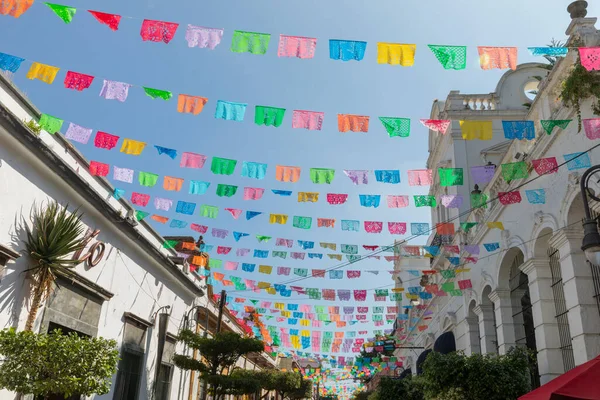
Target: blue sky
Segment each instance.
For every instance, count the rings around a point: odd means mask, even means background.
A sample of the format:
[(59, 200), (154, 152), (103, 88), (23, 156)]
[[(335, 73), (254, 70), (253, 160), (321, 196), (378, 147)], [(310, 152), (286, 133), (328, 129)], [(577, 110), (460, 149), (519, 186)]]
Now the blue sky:
[[(390, 244), (399, 237), (340, 231), (340, 219), (412, 222), (429, 222), (429, 208), (387, 209), (385, 194), (427, 194), (427, 188), (409, 188), (405, 171), (426, 166), (428, 132), (417, 120), (428, 117), (433, 99), (444, 99), (451, 89), (467, 93), (487, 93), (493, 91), (502, 72), (479, 69), (476, 46), (519, 46), (519, 62), (536, 61), (526, 52), (526, 46), (544, 46), (553, 38), (562, 40), (570, 20), (566, 10), (568, 1), (512, 0), (489, 2), (459, 0), (418, 2), (378, 1), (253, 0), (193, 1), (92, 1), (70, 0), (64, 4), (79, 8), (72, 23), (67, 26), (38, 0), (22, 18), (1, 17), (0, 51), (62, 68), (53, 85), (25, 79), (30, 63), (25, 63), (13, 79), (38, 108), (47, 113), (82, 126), (149, 143), (143, 154), (137, 157), (94, 148), (92, 143), (76, 146), (87, 158), (127, 168), (213, 182), (206, 196), (187, 195), (187, 185), (178, 193), (140, 187), (135, 179), (132, 185), (117, 182), (116, 186), (127, 190), (127, 198), (133, 190), (170, 199), (265, 212), (249, 222), (243, 216), (236, 220), (222, 210), (217, 220), (196, 217), (179, 219), (253, 235), (236, 243), (231, 236), (224, 240), (206, 236), (207, 243), (234, 247), (287, 250), (273, 246), (276, 237), (362, 245)], [(237, 159), (239, 164), (233, 176), (212, 175), (208, 163), (203, 170), (180, 169), (177, 161), (157, 154), (152, 144), (208, 155)], [(416, 65), (409, 68), (376, 64), (376, 42), (417, 43)], [(270, 48), (265, 56), (233, 53), (228, 49), (235, 29), (272, 34)], [(315, 59), (277, 58), (278, 34), (317, 37)], [(427, 44), (468, 45), (467, 70), (446, 72), (427, 48)], [(188, 48), (184, 36), (187, 24), (226, 29), (222, 42), (215, 50)], [(368, 41), (366, 56), (360, 63), (329, 60), (328, 38)], [(354, 280), (308, 279), (297, 285), (309, 287), (362, 289), (392, 284), (389, 273)], [(170, 44), (143, 42), (139, 34), (143, 18), (181, 23), (177, 34)], [(354, 186), (343, 173), (343, 169), (400, 169), (403, 183), (396, 185), (376, 183), (372, 174), (369, 185)], [(325, 111), (323, 131), (291, 129), (291, 112), (295, 109)], [(217, 183), (258, 187), (268, 189), (261, 201), (243, 201), (240, 192), (233, 198), (218, 198), (215, 193)], [(280, 128), (257, 126), (253, 122), (255, 104), (287, 108), (286, 118)], [(214, 119), (216, 100), (249, 103), (245, 121), (235, 122)], [(98, 97), (103, 78), (131, 83), (133, 87), (125, 104)], [(337, 261), (261, 259), (243, 260), (231, 255), (223, 260), (305, 268), (329, 268)], [(371, 115), (369, 133), (337, 132), (337, 113)], [(391, 116), (412, 118), (410, 138), (389, 138), (376, 117)], [(180, 93), (209, 97), (209, 102), (199, 116), (176, 113), (176, 95)], [(62, 84), (67, 69), (97, 76), (91, 88), (81, 93), (65, 89)], [(240, 177), (242, 160), (269, 163), (266, 180), (259, 181)], [(86, 9), (133, 17), (123, 19), (117, 33), (94, 21)], [(302, 177), (296, 184), (277, 182), (274, 178), (276, 164), (302, 167)], [(336, 177), (332, 185), (315, 185), (308, 179), (310, 167), (336, 168)], [(141, 86), (173, 91), (175, 98), (167, 102), (146, 97)], [(382, 204), (378, 209), (359, 207), (358, 194), (382, 194)], [(390, 270), (393, 264), (370, 259), (353, 265), (350, 269)], [(293, 215), (313, 216), (313, 229), (307, 231), (290, 227)], [(297, 191), (320, 191), (320, 203), (296, 203)], [(325, 200), (325, 193), (349, 193), (348, 204), (331, 207)], [(238, 272), (235, 276), (280, 283), (284, 277)], [(268, 224), (270, 212), (291, 215), (287, 226)], [(336, 229), (316, 228), (316, 217), (337, 218)], [(151, 222), (164, 235), (191, 234), (190, 229), (176, 230)], [(284, 198), (271, 194), (270, 189), (293, 190), (292, 197)], [(274, 237), (268, 244), (257, 244), (255, 233)], [(242, 293), (249, 298), (276, 300), (275, 296)], [(600, 6), (589, 5), (589, 16), (599, 15)], [(156, 213), (178, 219), (173, 207), (172, 211)], [(146, 211), (155, 212), (151, 201)]]

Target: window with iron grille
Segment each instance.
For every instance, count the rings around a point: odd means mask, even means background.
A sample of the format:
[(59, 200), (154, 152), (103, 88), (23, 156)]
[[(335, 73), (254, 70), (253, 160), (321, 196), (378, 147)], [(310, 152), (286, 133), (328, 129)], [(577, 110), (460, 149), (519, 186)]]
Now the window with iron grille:
[[(528, 277), (518, 268), (524, 263), (524, 257), (522, 253), (518, 253), (515, 257), (511, 265), (509, 282), (511, 294), (511, 301), (513, 313), (513, 321), (515, 330), (516, 345), (525, 347), (533, 352), (537, 352), (535, 333), (529, 287)], [(540, 386), (540, 379), (538, 365), (530, 365), (530, 373), (532, 390)]]
[(574, 368), (575, 364), (573, 350), (572, 341), (568, 319), (568, 312), (566, 304), (560, 261), (559, 251), (551, 247), (548, 250), (549, 263), (552, 277), (552, 284), (553, 298), (555, 306), (557, 325), (559, 333), (560, 347), (565, 372)]

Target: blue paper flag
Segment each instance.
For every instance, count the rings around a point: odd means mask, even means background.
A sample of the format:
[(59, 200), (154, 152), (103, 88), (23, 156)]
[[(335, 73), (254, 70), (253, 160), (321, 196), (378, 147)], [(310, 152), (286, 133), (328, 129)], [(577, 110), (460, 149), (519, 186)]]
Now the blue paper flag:
[(277, 190), (272, 189), (272, 192), (277, 195), (284, 196), (291, 196), (292, 192), (293, 191)]
[(159, 155), (165, 154), (166, 155), (173, 159), (175, 159), (177, 156), (177, 150), (156, 145), (154, 146), (157, 150)]
[(15, 73), (19, 68), (24, 59), (19, 57), (14, 56), (4, 53), (0, 53), (0, 69), (10, 72)]
[(246, 272), (254, 272), (256, 265), (256, 264), (243, 263), (242, 266), (242, 270)]
[(321, 253), (308, 253), (308, 257), (312, 259), (316, 258), (321, 259), (323, 258), (323, 254)]
[(400, 171), (398, 170), (375, 170), (375, 176), (377, 181), (385, 183), (396, 184), (400, 183)]
[(269, 251), (267, 250), (261, 250), (255, 249), (254, 252), (254, 257), (257, 258), (267, 258), (269, 253)]
[(435, 256), (439, 255), (440, 249), (440, 247), (438, 246), (423, 246), (424, 249), (430, 254), (435, 257)]
[(429, 233), (429, 224), (427, 223), (411, 223), (411, 235), (418, 235), (416, 236), (423, 235), (428, 235)]
[(380, 204), (381, 195), (359, 195), (360, 201), (361, 206), (365, 207), (369, 207), (378, 208)]
[(244, 161), (242, 167), (242, 176), (255, 179), (264, 179), (266, 175), (267, 164), (254, 162), (250, 162)]
[(220, 119), (235, 121), (243, 121), (247, 105), (246, 103), (237, 103), (220, 100), (218, 100), (215, 114), (215, 118)]
[(535, 138), (535, 126), (533, 121), (502, 121), (503, 128), (506, 139), (526, 139), (531, 140)]
[(249, 236), (249, 234), (248, 233), (236, 232), (234, 230), (233, 235), (235, 239), (237, 243), (241, 238)]
[(447, 259), (452, 265), (457, 266), (458, 266), (460, 262), (460, 258), (458, 257), (447, 257)]
[(179, 220), (174, 220), (176, 219), (172, 220), (171, 219), (170, 226), (172, 228), (185, 228), (188, 224), (187, 222)]
[(176, 212), (179, 213), (187, 215), (193, 215), (194, 211), (195, 211), (196, 203), (187, 202), (183, 201), (178, 201), (176, 208)]
[(252, 211), (247, 211), (246, 214), (246, 219), (249, 220), (261, 214), (262, 214), (262, 212)]
[(201, 195), (205, 194), (210, 185), (210, 182), (200, 181), (194, 180), (190, 180), (189, 193), (190, 194), (194, 194)]
[(342, 230), (345, 231), (354, 231), (358, 232), (359, 231), (360, 221), (356, 220), (342, 220)]
[(353, 60), (360, 61), (364, 58), (367, 42), (361, 41), (337, 40), (332, 39), (329, 41), (330, 53), (330, 58), (334, 60), (339, 60), (346, 61)]
[(527, 199), (528, 199), (529, 203), (534, 204), (545, 204), (546, 202), (546, 197), (545, 190), (543, 189), (536, 189), (532, 190), (527, 190), (525, 191)]
[(531, 55), (536, 56), (565, 56), (568, 54), (568, 47), (527, 47)]
[(488, 244), (483, 244), (483, 245), (486, 250), (486, 251), (491, 252), (499, 249), (500, 248), (500, 244), (498, 243), (486, 243)]
[(126, 191), (123, 189), (115, 188), (113, 193), (113, 197), (117, 200), (118, 200), (125, 195)]
[(314, 243), (315, 242), (311, 241), (298, 240), (298, 246), (305, 250), (314, 248)]
[(577, 152), (579, 153), (564, 154), (564, 159), (567, 164), (568, 170), (575, 170), (587, 168), (591, 167), (591, 162), (590, 158), (589, 153)]

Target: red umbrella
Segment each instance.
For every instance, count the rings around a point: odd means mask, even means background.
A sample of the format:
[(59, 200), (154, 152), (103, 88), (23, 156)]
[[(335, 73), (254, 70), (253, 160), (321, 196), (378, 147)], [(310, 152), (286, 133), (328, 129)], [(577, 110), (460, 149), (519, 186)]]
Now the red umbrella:
[(519, 400), (600, 400), (600, 356), (592, 360), (573, 369), (535, 390), (523, 396), (519, 397)]

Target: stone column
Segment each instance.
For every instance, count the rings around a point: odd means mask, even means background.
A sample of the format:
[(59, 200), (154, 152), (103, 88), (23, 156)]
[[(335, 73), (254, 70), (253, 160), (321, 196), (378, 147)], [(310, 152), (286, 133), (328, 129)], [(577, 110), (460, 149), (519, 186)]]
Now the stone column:
[(555, 233), (549, 244), (559, 251), (561, 268), (570, 330), (572, 341), (575, 365), (581, 365), (600, 354), (600, 316), (598, 306), (594, 297), (595, 293), (591, 266), (587, 261), (581, 247), (583, 236), (583, 230), (577, 229), (564, 229)]
[(528, 276), (536, 343), (538, 367), (540, 376), (540, 381), (542, 385), (564, 373), (564, 367), (560, 345), (559, 333), (552, 288), (552, 275), (548, 260), (537, 258), (533, 258), (528, 260), (520, 266), (520, 270)]
[(498, 346), (498, 340), (494, 317), (494, 305), (479, 305), (474, 308), (473, 311), (478, 317), (477, 323), (479, 324), (479, 342), (481, 354), (497, 354)]
[(511, 348), (516, 347), (515, 328), (515, 324), (513, 320), (513, 310), (511, 302), (510, 291), (508, 290), (497, 289), (491, 292), (489, 296), (490, 300), (494, 303), (494, 309), (496, 320), (497, 328), (498, 354), (504, 354)]
[(481, 352), (480, 338), (479, 321), (477, 317), (466, 317), (463, 321), (465, 328), (465, 336), (467, 344), (465, 351), (466, 355), (480, 354)]

